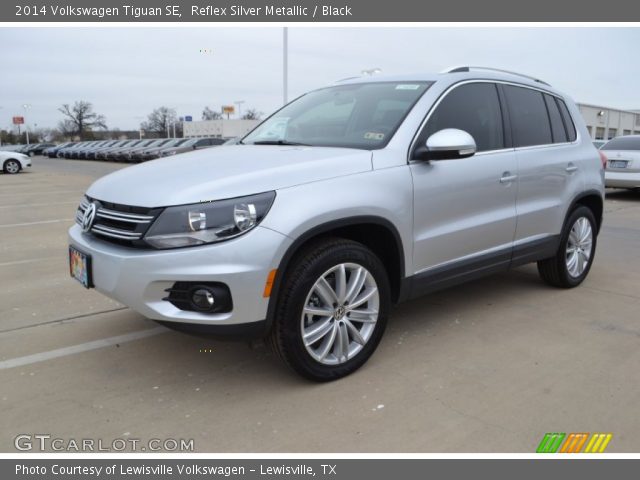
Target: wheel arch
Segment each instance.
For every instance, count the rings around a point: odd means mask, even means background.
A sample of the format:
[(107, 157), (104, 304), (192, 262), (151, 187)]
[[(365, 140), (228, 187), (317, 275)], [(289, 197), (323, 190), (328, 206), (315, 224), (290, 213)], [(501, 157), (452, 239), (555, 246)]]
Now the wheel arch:
[(590, 190), (583, 192), (574, 198), (565, 216), (565, 221), (576, 207), (578, 205), (582, 205), (587, 207), (593, 212), (597, 225), (597, 232), (598, 234), (602, 225), (604, 206), (604, 200), (600, 191), (594, 190)]
[(281, 287), (288, 270), (297, 254), (307, 245), (323, 237), (338, 237), (356, 241), (371, 249), (380, 259), (385, 266), (391, 287), (392, 300), (396, 302), (404, 297), (403, 289), (405, 272), (404, 249), (398, 229), (388, 220), (382, 217), (374, 216), (353, 216), (327, 222), (313, 227), (302, 234), (288, 247), (279, 264), (272, 288), (267, 311), (267, 331), (270, 330), (275, 314)]

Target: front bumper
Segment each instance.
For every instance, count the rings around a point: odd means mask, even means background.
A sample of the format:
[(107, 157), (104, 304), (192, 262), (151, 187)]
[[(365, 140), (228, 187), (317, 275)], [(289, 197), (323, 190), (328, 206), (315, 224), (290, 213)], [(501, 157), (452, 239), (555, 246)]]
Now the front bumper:
[[(269, 272), (277, 267), (291, 241), (288, 237), (267, 228), (258, 227), (244, 235), (225, 242), (204, 246), (166, 250), (147, 250), (118, 246), (83, 232), (77, 224), (69, 229), (69, 241), (75, 248), (91, 256), (93, 283), (98, 291), (151, 319), (167, 322), (177, 322), (183, 325), (218, 326), (223, 332), (231, 327), (266, 320), (269, 299), (262, 297)], [(234, 308), (231, 312), (210, 314), (181, 310), (162, 298), (167, 296), (166, 290), (177, 281), (194, 282), (223, 282), (230, 288)]]
[(640, 188), (640, 172), (629, 172), (617, 171), (605, 170), (605, 186), (611, 188)]

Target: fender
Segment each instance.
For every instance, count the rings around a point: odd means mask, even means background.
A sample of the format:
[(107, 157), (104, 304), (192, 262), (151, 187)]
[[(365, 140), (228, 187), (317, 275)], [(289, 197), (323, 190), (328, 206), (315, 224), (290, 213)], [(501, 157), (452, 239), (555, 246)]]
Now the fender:
[(302, 245), (308, 241), (323, 234), (339, 228), (363, 224), (372, 224), (382, 226), (391, 232), (395, 240), (396, 246), (399, 253), (399, 263), (400, 277), (399, 281), (400, 289), (399, 296), (401, 300), (404, 296), (405, 274), (404, 249), (399, 232), (393, 223), (383, 217), (373, 216), (351, 216), (327, 222), (316, 226), (308, 230), (298, 237), (289, 247), (283, 256), (278, 266), (271, 293), (268, 306), (265, 333), (271, 329), (272, 323), (275, 316), (275, 312), (280, 291), (284, 277), (293, 257)]
[[(602, 210), (601, 215), (599, 219), (597, 217), (598, 223), (598, 230), (596, 233), (598, 234), (602, 225), (604, 213), (604, 202), (603, 193), (595, 189), (591, 189), (578, 193), (572, 200), (569, 207), (565, 212), (565, 223), (568, 216), (570, 212), (572, 212), (575, 207), (580, 201), (581, 199), (592, 196), (596, 196), (600, 199), (601, 203)], [(564, 223), (563, 226), (564, 229)]]

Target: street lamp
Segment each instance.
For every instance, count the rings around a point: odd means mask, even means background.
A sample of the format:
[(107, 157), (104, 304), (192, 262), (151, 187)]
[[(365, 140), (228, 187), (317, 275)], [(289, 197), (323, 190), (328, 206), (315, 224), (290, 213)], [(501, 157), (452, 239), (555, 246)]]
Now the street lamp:
[(29, 108), (30, 110), (31, 106), (30, 104), (22, 104), (23, 108), (25, 111), (25, 129), (27, 145), (31, 144), (30, 143), (29, 138), (29, 132), (28, 125), (26, 121), (26, 114)]
[(235, 103), (238, 107), (238, 117), (241, 118), (241, 105), (246, 102), (244, 100), (240, 100), (238, 101), (234, 101), (234, 105)]

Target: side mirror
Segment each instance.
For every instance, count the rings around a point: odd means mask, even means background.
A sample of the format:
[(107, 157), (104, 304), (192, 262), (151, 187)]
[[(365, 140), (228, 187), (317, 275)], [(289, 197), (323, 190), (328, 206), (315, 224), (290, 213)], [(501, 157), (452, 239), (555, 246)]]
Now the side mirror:
[(424, 146), (419, 146), (415, 151), (414, 158), (422, 160), (449, 160), (466, 158), (472, 156), (476, 153), (476, 145), (475, 141), (471, 135), (463, 130), (455, 129), (443, 129), (431, 135), (427, 140)]

